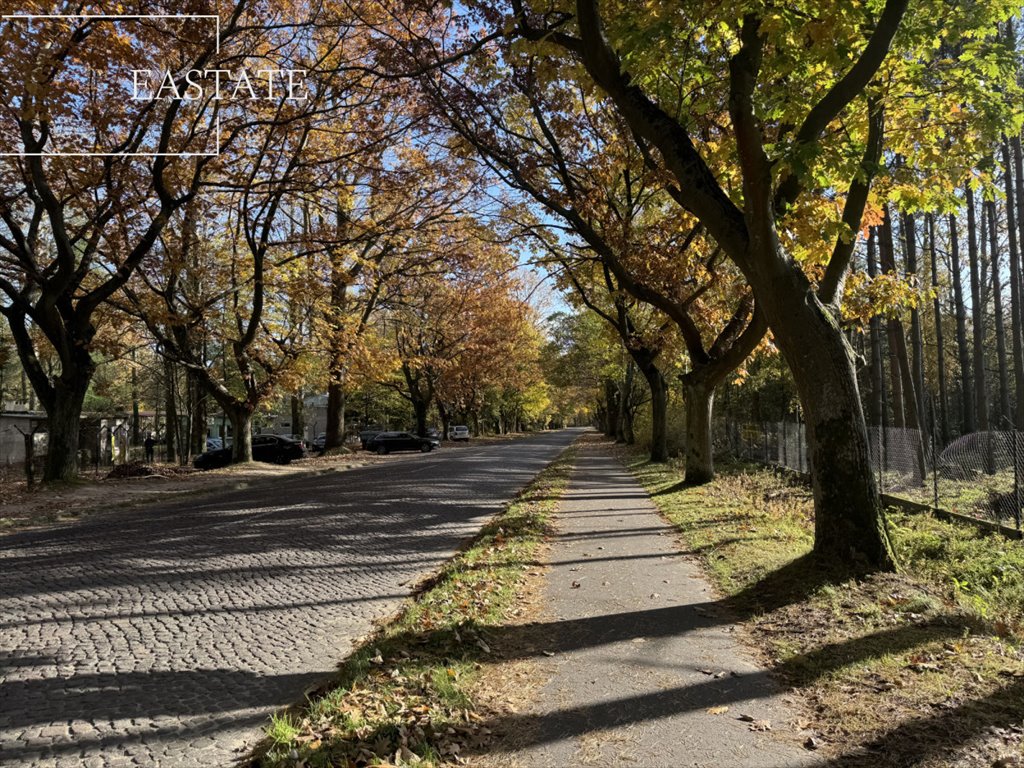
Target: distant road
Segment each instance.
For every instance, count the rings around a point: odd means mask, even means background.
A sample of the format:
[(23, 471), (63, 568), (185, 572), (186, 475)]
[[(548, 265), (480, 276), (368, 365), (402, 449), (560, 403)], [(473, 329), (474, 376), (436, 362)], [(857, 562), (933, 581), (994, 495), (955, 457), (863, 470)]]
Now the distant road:
[(56, 528), (0, 537), (0, 766), (215, 766), (229, 764), (257, 738), (271, 711), (294, 702), (331, 673), (373, 621), (394, 611), (417, 576), (434, 570), (583, 430), (556, 431), (506, 443), (443, 449), (437, 453), (394, 456), (381, 463), (342, 472), (285, 479), (247, 489), (158, 504)]

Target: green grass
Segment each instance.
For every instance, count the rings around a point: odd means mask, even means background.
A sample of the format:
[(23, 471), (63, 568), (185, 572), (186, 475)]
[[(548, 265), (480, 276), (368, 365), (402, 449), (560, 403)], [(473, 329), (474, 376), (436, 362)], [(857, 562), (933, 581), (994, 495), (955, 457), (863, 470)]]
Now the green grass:
[(809, 729), (840, 766), (988, 766), (1008, 755), (1015, 759), (1022, 755), (1021, 714), (1024, 710), (1024, 548), (1020, 542), (928, 516), (889, 511), (890, 533), (901, 564), (901, 573), (851, 577), (810, 556), (813, 539), (813, 504), (808, 487), (768, 471), (739, 465), (720, 467), (718, 479), (704, 487), (682, 487), (680, 465), (651, 465), (634, 456), (629, 464), (666, 517), (677, 526), (690, 549), (697, 553), (721, 595), (725, 613), (748, 625), (767, 663), (804, 701)]
[(490, 658), (489, 630), (500, 626), (513, 608), (538, 549), (548, 533), (548, 522), (567, 483), (576, 449), (570, 448), (544, 471), (456, 557), (424, 585), (394, 620), (382, 627), (344, 662), (336, 680), (294, 712), (273, 718), (253, 763), (269, 768), (300, 765), (315, 767), (384, 764), (434, 766), (454, 761), (460, 752), (484, 744), (488, 735), (478, 724), (485, 719), (476, 712), (472, 692), (484, 662)]
[(907, 570), (940, 586), (965, 610), (982, 620), (989, 622), (1002, 634), (1011, 632), (1020, 638), (1024, 635), (1024, 544), (995, 534), (984, 533), (968, 525), (942, 521), (925, 515), (911, 515), (892, 510), (889, 518), (893, 526), (894, 542), (899, 558)]

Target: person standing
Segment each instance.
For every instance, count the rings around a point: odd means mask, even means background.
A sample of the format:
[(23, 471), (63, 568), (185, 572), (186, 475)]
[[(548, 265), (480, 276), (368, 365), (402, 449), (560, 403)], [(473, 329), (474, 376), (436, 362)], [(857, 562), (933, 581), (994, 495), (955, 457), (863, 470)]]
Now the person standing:
[(154, 459), (154, 451), (155, 441), (151, 432), (148, 432), (144, 442), (145, 454), (145, 459), (146, 463), (153, 463)]

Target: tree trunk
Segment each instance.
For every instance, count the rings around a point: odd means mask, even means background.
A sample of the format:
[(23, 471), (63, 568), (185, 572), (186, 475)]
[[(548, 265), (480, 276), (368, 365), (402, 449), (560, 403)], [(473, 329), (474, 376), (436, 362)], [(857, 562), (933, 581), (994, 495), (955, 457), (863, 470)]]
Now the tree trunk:
[(753, 273), (758, 300), (777, 344), (793, 375), (804, 410), (810, 448), (810, 466), (815, 508), (815, 552), (827, 562), (845, 563), (868, 569), (894, 569), (895, 562), (885, 525), (883, 511), (872, 468), (867, 430), (860, 402), (853, 353), (835, 317), (822, 305), (803, 272), (778, 269), (767, 275)]
[(252, 461), (252, 411), (244, 407), (229, 408), (233, 431), (232, 461), (236, 463)]
[(971, 370), (971, 360), (967, 342), (966, 315), (963, 298), (961, 261), (960, 263), (958, 233), (955, 214), (949, 214), (948, 220), (951, 266), (951, 278), (953, 289), (953, 305), (956, 328), (957, 347), (961, 384), (961, 409), (962, 415), (961, 430), (963, 434), (974, 432), (976, 428), (975, 400), (973, 392), (973, 378)]
[[(1021, 304), (1020, 310), (1021, 324), (1021, 333), (1024, 334), (1024, 149), (1021, 145), (1020, 136), (1014, 136), (1010, 141), (1012, 151), (1015, 181), (1014, 199), (1016, 210), (1017, 241), (1021, 267), (1020, 278)], [(1024, 409), (1024, 396), (1020, 396), (1018, 404), (1018, 408)]]
[(443, 441), (447, 441), (451, 424), (451, 412), (445, 404), (440, 399), (436, 399), (436, 402), (439, 416), (441, 420), (441, 434), (440, 439)]
[(630, 394), (629, 387), (631, 386), (629, 364), (627, 363), (624, 370), (622, 379), (616, 383), (618, 404), (617, 427), (615, 438), (617, 443), (627, 443), (627, 429), (632, 427), (628, 424), (629, 418), (629, 404)]
[[(894, 418), (895, 426), (921, 431), (921, 412), (918, 406), (918, 397), (916, 384), (907, 348), (905, 331), (901, 319), (894, 317), (888, 320), (890, 351), (892, 359), (893, 395), (894, 407), (899, 409)], [(882, 229), (882, 236), (880, 254), (883, 271), (889, 273), (897, 273), (892, 225), (888, 207), (886, 205)], [(923, 450), (917, 450), (923, 463)], [(921, 443), (920, 433), (916, 442)]]
[(638, 367), (648, 384), (651, 395), (651, 415), (652, 423), (650, 457), (651, 462), (660, 463), (668, 461), (667, 438), (667, 385), (663, 374), (654, 361), (654, 357), (642, 355), (634, 358)]
[(24, 452), (24, 473), (26, 481), (26, 487), (30, 490), (34, 488), (35, 484), (35, 453), (34, 449), (35, 441), (35, 429), (22, 433)]
[(416, 433), (421, 437), (426, 437), (427, 422), (427, 418), (430, 402), (427, 400), (417, 398), (413, 400), (413, 404), (416, 426)]
[(1010, 298), (1011, 308), (1009, 325), (1012, 336), (1012, 358), (1014, 385), (1014, 400), (1013, 427), (1018, 429), (1024, 426), (1024, 335), (1024, 314), (1022, 314), (1021, 253), (1021, 243), (1018, 239), (1015, 204), (1015, 192), (1011, 167), (1012, 161), (1009, 141), (1004, 137), (1001, 147), (1004, 176), (1004, 192), (1006, 196), (1008, 251), (1010, 270)]
[(936, 229), (934, 216), (930, 213), (926, 215), (926, 227), (928, 235), (931, 275), (931, 283), (934, 294), (933, 299), (933, 307), (936, 343), (937, 365), (938, 374), (940, 434), (942, 445), (946, 445), (950, 440), (949, 416), (948, 411), (948, 392), (945, 365), (945, 347), (939, 287), (938, 268), (938, 259), (936, 245)]
[(714, 386), (707, 381), (705, 377), (693, 377), (687, 374), (683, 379), (686, 422), (685, 481), (687, 485), (702, 485), (714, 479), (714, 469), (711, 426), (714, 396)]
[(207, 427), (207, 393), (197, 375), (189, 375), (192, 403), (191, 409), (192, 413), (190, 444), (191, 449), (189, 457), (203, 453), (206, 449)]
[(968, 234), (968, 247), (973, 323), (973, 366), (974, 380), (973, 387), (976, 428), (981, 431), (987, 431), (989, 427), (988, 401), (984, 355), (985, 348), (983, 302), (979, 262), (977, 228), (974, 195), (968, 184), (965, 188)]
[(79, 438), (82, 408), (94, 367), (90, 362), (87, 369), (72, 371), (66, 369), (54, 383), (52, 401), (46, 404), (48, 440), (47, 454), (43, 480), (47, 483), (72, 481), (77, 478)]
[(616, 382), (610, 378), (606, 378), (604, 383), (606, 410), (607, 415), (605, 427), (605, 433), (608, 437), (615, 438), (618, 432), (618, 405), (616, 401), (617, 389)]
[[(917, 427), (921, 434), (923, 460), (923, 444), (928, 442), (928, 430), (925, 421), (926, 408), (925, 403), (924, 364), (924, 349), (919, 308), (914, 305), (911, 309), (911, 337), (912, 355), (911, 374), (914, 390), (913, 394), (917, 419)], [(902, 218), (902, 229), (905, 257), (906, 275), (916, 279), (918, 267), (917, 257), (916, 220), (912, 214), (905, 214)]]
[(178, 421), (175, 382), (176, 375), (174, 363), (170, 359), (164, 358), (164, 386), (166, 421), (165, 433), (166, 453), (166, 461), (173, 464), (178, 457), (176, 452)]
[(328, 397), (327, 401), (325, 435), (325, 450), (342, 446), (344, 441), (346, 396), (344, 385), (341, 381), (332, 379), (328, 386), (327, 393)]
[(983, 210), (987, 215), (994, 304), (1000, 411), (997, 429), (1007, 429), (1012, 423), (1012, 416), (1010, 404), (1005, 332), (1005, 321), (1003, 313), (1002, 291), (1000, 273), (1000, 256), (998, 246), (996, 210), (994, 201), (986, 201), (983, 206)]
[[(882, 413), (884, 405), (882, 394), (882, 389), (884, 374), (882, 363), (881, 334), (881, 320), (876, 314), (869, 320), (870, 372), (870, 384), (871, 388), (869, 400), (868, 421), (870, 425), (877, 427), (882, 425)], [(877, 233), (875, 228), (870, 228), (867, 240), (867, 270), (869, 278), (874, 279), (878, 273), (876, 249), (876, 241)]]
[(305, 430), (304, 417), (303, 399), (301, 390), (290, 396), (291, 424), (291, 433), (299, 439), (305, 439), (304, 428)]
[[(135, 447), (141, 444), (140, 413), (140, 409), (138, 383), (138, 376), (136, 364), (136, 351), (133, 349), (130, 356), (131, 362), (131, 372), (130, 376), (131, 396), (132, 417), (131, 422), (131, 446)], [(0, 402), (2, 402), (2, 391), (0, 391)]]

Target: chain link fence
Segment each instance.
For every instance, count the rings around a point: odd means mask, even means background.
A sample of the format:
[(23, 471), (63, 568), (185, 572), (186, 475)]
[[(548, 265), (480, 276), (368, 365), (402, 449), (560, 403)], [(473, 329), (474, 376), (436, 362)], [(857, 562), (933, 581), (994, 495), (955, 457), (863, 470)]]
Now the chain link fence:
[[(940, 444), (934, 434), (917, 429), (870, 427), (869, 432), (872, 470), (882, 493), (942, 511), (965, 516), (1021, 532), (1024, 512), (1024, 433), (1012, 430), (975, 432), (958, 437), (945, 445)], [(801, 421), (781, 421), (756, 423), (720, 422), (715, 431), (715, 450), (719, 455), (805, 473), (810, 470), (810, 463), (806, 427)]]

